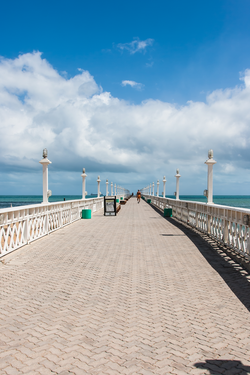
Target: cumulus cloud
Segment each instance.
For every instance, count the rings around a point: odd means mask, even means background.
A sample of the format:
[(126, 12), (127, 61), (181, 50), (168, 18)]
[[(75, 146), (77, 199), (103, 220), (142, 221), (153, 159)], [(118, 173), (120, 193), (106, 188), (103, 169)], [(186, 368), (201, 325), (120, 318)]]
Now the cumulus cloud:
[[(82, 70), (75, 77), (68, 79), (57, 72), (38, 52), (21, 55), (13, 60), (2, 58), (0, 62), (0, 161), (2, 171), (23, 168), (30, 170), (39, 168), (38, 162), (43, 148), (47, 146), (54, 168), (70, 171), (79, 170), (85, 165), (91, 171), (135, 172), (139, 174), (157, 171), (162, 174), (168, 169), (174, 172), (176, 167), (188, 170), (191, 177), (197, 175), (204, 164), (208, 149), (214, 148), (215, 159), (220, 160), (220, 168), (224, 168), (225, 173), (232, 174), (233, 168), (250, 168), (250, 156), (249, 152), (250, 140), (250, 70), (245, 71), (242, 85), (233, 89), (217, 90), (209, 95), (206, 102), (189, 102), (181, 107), (158, 100), (148, 100), (136, 105), (114, 97), (109, 92), (103, 92), (89, 72)], [(132, 81), (123, 81), (124, 85), (136, 87), (137, 83)]]
[(131, 42), (127, 43), (119, 43), (116, 47), (122, 51), (126, 50), (129, 51), (130, 54), (134, 54), (137, 52), (141, 52), (145, 53), (147, 48), (147, 47), (152, 45), (154, 41), (154, 39), (149, 38), (145, 40), (142, 41), (138, 38), (134, 38), (136, 39)]
[(123, 80), (122, 82), (122, 86), (127, 86), (127, 85), (132, 87), (133, 88), (138, 89), (136, 90), (140, 90), (142, 89), (144, 85), (140, 83), (138, 83), (134, 81), (128, 80)]

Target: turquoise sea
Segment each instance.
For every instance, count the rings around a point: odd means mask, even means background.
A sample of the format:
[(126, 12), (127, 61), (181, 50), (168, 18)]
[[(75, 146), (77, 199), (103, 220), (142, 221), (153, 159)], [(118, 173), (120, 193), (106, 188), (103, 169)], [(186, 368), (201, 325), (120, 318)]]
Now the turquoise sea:
[[(1, 209), (13, 206), (13, 207), (26, 205), (37, 204), (42, 203), (42, 196), (34, 195), (29, 196), (23, 195), (19, 196), (15, 195), (0, 195), (0, 209)], [(245, 196), (241, 195), (214, 195), (214, 203), (229, 206), (235, 207), (246, 208), (250, 209), (250, 195)], [(54, 195), (49, 198), (49, 202), (57, 202), (65, 200), (76, 200), (81, 199), (81, 195)], [(183, 200), (203, 202), (206, 203), (206, 198), (201, 195), (180, 195), (180, 199)], [(92, 198), (98, 196), (93, 194), (94, 195), (88, 195), (87, 198)], [(173, 196), (166, 196), (169, 198), (176, 198)]]

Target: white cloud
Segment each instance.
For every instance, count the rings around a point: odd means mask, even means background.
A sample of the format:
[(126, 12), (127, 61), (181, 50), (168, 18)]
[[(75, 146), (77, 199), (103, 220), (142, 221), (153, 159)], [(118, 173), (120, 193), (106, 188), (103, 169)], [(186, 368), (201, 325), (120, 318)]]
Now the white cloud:
[(143, 41), (142, 41), (138, 38), (134, 38), (136, 39), (131, 42), (122, 44), (123, 43), (119, 43), (117, 46), (121, 51), (126, 50), (127, 50), (131, 53), (129, 54), (134, 54), (137, 52), (141, 52), (145, 53), (147, 48), (147, 47), (152, 45), (154, 41), (154, 39), (149, 38)]
[(127, 80), (123, 80), (122, 82), (122, 86), (127, 86), (127, 85), (137, 89), (137, 90), (141, 90), (144, 86), (143, 84), (135, 82), (136, 81)]
[[(111, 170), (115, 172), (120, 171), (135, 171), (139, 174), (157, 174), (158, 178), (168, 170), (173, 175), (177, 166), (182, 174), (194, 184), (202, 170), (206, 175), (204, 162), (206, 158), (208, 149), (213, 148), (215, 157), (218, 162), (215, 167), (218, 173), (223, 170), (223, 180), (226, 184), (225, 172), (231, 176), (233, 170), (237, 174), (239, 170), (250, 169), (250, 156), (249, 152), (250, 140), (250, 71), (246, 70), (242, 86), (231, 89), (215, 91), (209, 95), (206, 102), (189, 102), (181, 107), (157, 100), (147, 100), (138, 105), (131, 104), (113, 97), (107, 92), (103, 92), (89, 72), (84, 71), (69, 80), (61, 75), (37, 52), (21, 55), (15, 59), (0, 59), (0, 156), (1, 170), (7, 173), (22, 168), (29, 170), (40, 168), (38, 162), (41, 157), (42, 149), (47, 146), (54, 168), (64, 170), (80, 170), (84, 165), (93, 171)], [(136, 88), (137, 83), (132, 81), (122, 82)]]

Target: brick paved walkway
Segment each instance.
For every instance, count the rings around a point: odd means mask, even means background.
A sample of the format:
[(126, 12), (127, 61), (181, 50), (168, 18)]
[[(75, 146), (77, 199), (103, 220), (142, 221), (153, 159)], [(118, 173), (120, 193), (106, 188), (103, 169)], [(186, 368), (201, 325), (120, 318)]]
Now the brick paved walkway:
[[(233, 270), (231, 265), (222, 267), (230, 282), (230, 269), (236, 286), (234, 293), (224, 280), (223, 272), (219, 274), (208, 260), (213, 258), (210, 248), (200, 240), (200, 250), (180, 228), (164, 218), (144, 202), (137, 204), (135, 199), (131, 199), (116, 217), (104, 217), (101, 212), (94, 214), (91, 220), (81, 220), (29, 245), (5, 258), (5, 264), (0, 266), (0, 374), (69, 374), (250, 374), (250, 313), (246, 306), (250, 299), (249, 277), (242, 272)], [(237, 296), (237, 290), (241, 293), (241, 301)], [(203, 255), (207, 252), (207, 260)]]

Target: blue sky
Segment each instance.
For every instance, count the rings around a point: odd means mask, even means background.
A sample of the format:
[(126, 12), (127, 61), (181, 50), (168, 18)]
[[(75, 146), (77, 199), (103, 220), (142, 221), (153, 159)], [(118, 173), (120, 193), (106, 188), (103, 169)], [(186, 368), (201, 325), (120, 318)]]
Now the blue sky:
[[(81, 189), (77, 172), (83, 167), (89, 168), (89, 192), (94, 192), (98, 173), (104, 182), (107, 177), (134, 190), (167, 175), (167, 193), (172, 194), (175, 189), (173, 176), (177, 167), (181, 169), (183, 194), (202, 193), (206, 185), (206, 168), (203, 164), (207, 157), (208, 148), (213, 148), (217, 164), (215, 168), (215, 193), (223, 194), (227, 185), (227, 194), (248, 194), (249, 174), (249, 97), (248, 80), (250, 65), (250, 0), (226, 1), (133, 1), (120, 2), (50, 1), (1, 2), (0, 31), (2, 36), (0, 46), (2, 87), (0, 92), (2, 159), (0, 166), (1, 183), (0, 194), (41, 193), (38, 161), (43, 147), (47, 147), (52, 161), (50, 183), (54, 194), (80, 193)], [(74, 133), (77, 139), (69, 139)], [(82, 145), (77, 143), (82, 138)]]

